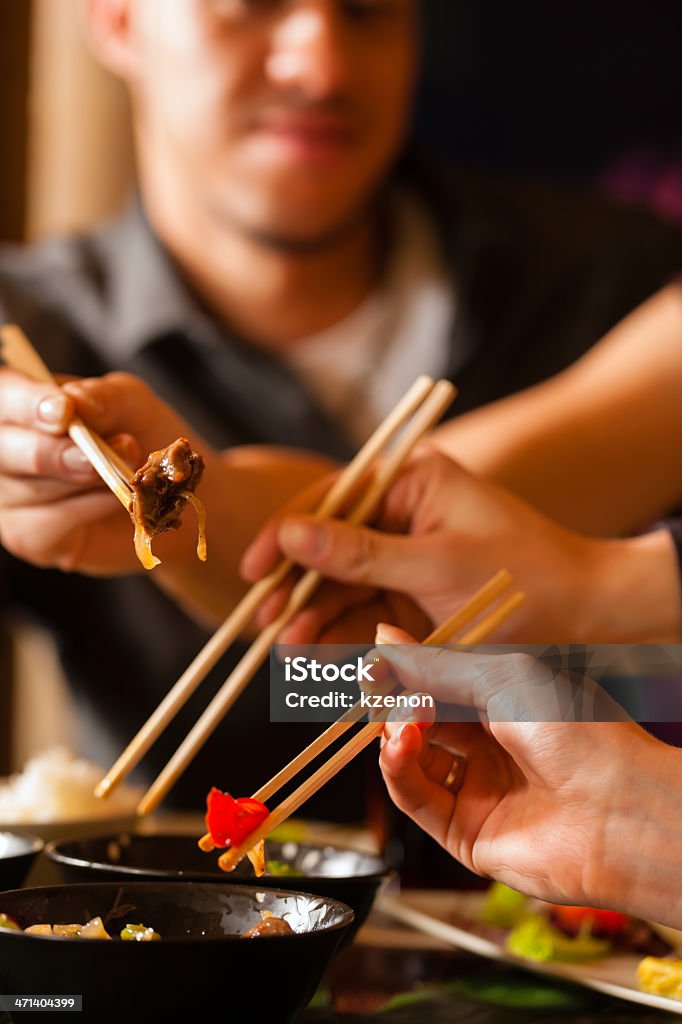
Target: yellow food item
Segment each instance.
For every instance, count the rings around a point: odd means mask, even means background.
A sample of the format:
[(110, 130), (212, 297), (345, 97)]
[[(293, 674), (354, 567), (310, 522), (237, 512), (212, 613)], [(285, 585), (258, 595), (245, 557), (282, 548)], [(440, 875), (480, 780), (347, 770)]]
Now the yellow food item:
[(53, 927), (53, 935), (65, 937), (74, 937), (79, 935), (82, 928), (82, 926), (78, 924), (74, 924), (70, 925), (66, 924), (55, 924)]
[(248, 851), (247, 855), (254, 869), (256, 877), (260, 877), (264, 875), (266, 871), (264, 844), (264, 840), (262, 840)]
[(34, 935), (53, 935), (52, 925), (48, 924), (38, 924), (27, 927), (25, 930), (25, 934)]
[(637, 979), (641, 990), (652, 994), (659, 995), (682, 1001), (682, 960), (653, 957), (649, 956), (641, 961), (637, 969)]
[(76, 924), (35, 924), (24, 929), (24, 933), (31, 935), (55, 936), (67, 938), (112, 939), (105, 929), (101, 917), (95, 917), (84, 925)]

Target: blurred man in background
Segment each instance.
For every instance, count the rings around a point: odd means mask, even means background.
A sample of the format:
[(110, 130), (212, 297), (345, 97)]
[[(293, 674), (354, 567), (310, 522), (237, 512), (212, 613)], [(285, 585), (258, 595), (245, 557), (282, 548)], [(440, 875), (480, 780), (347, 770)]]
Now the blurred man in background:
[[(127, 372), (72, 387), (68, 397), (4, 371), (0, 374), (0, 528), (7, 553), (2, 569), (9, 603), (26, 607), (53, 628), (98, 760), (113, 758), (206, 640), (205, 622), (226, 613), (240, 592), (237, 567), (240, 551), (271, 511), (335, 460), (346, 459), (421, 371), (458, 380), (458, 411), (471, 409), (542, 379), (573, 361), (628, 310), (657, 288), (682, 262), (681, 238), (643, 215), (613, 211), (593, 203), (517, 187), (468, 180), (417, 158), (405, 144), (417, 63), (418, 5), (414, 0), (89, 0), (88, 21), (94, 47), (104, 63), (128, 83), (132, 100), (139, 167), (139, 196), (120, 220), (87, 237), (61, 239), (24, 252), (6, 252), (0, 263), (0, 312), (25, 328), (53, 370), (92, 377), (114, 370)], [(223, 568), (220, 588), (209, 587), (189, 609), (183, 595), (197, 574), (187, 529), (167, 543), (163, 570), (144, 577), (134, 557), (127, 518), (65, 439), (65, 424), (75, 407), (136, 463), (182, 430), (207, 454), (209, 469), (204, 486), (213, 556)], [(174, 792), (176, 801), (198, 808), (210, 783), (249, 793), (305, 741), (306, 731), (268, 725), (267, 687), (255, 682)], [(350, 770), (321, 796), (340, 816), (359, 817), (358, 778)], [(150, 772), (158, 770), (198, 712), (194, 700), (145, 762)], [(202, 690), (201, 706), (230, 668), (225, 661)], [(93, 622), (86, 635), (77, 623)]]

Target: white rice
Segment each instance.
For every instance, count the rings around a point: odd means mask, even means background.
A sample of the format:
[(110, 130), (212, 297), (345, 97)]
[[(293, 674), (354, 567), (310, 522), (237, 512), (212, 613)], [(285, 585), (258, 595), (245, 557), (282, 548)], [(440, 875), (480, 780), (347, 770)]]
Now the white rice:
[(66, 747), (54, 747), (30, 759), (22, 772), (0, 780), (0, 822), (7, 824), (45, 823), (124, 816), (133, 812), (141, 795), (141, 791), (124, 786), (118, 787), (107, 799), (99, 800), (93, 794), (94, 789), (104, 774), (104, 770), (85, 760), (76, 758)]

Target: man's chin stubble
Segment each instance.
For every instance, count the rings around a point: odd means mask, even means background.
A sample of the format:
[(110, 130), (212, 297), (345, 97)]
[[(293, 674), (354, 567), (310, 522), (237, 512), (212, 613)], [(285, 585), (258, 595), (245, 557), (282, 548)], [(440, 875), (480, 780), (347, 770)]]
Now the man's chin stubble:
[(375, 215), (374, 204), (368, 204), (337, 223), (307, 234), (298, 233), (293, 229), (285, 229), (252, 224), (224, 208), (213, 212), (218, 214), (225, 227), (240, 235), (247, 241), (274, 254), (303, 257), (328, 253), (346, 242)]

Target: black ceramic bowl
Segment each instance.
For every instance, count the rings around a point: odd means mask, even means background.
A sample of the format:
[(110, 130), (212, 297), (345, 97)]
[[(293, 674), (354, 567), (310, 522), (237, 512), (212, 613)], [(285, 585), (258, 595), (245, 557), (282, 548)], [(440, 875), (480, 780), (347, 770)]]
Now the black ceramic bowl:
[(43, 847), (42, 841), (38, 838), (28, 834), (0, 831), (0, 890), (13, 889), (21, 885), (26, 877), (36, 857)]
[(331, 846), (289, 842), (266, 841), (266, 860), (280, 862), (301, 875), (264, 876), (256, 881), (251, 864), (245, 859), (232, 874), (223, 872), (217, 867), (218, 851), (208, 855), (199, 850), (196, 836), (164, 835), (140, 835), (123, 833), (77, 840), (50, 843), (46, 848), (46, 855), (58, 865), (66, 882), (84, 882), (96, 879), (125, 881), (144, 880), (184, 880), (252, 885), (270, 889), (283, 886), (290, 890), (307, 892), (339, 900), (349, 905), (355, 912), (355, 920), (350, 938), (365, 920), (372, 906), (378, 887), (390, 872), (387, 863), (377, 856)]
[[(0, 894), (0, 910), (14, 917), (23, 928), (36, 923), (81, 923), (100, 915), (110, 934), (115, 934), (128, 923), (143, 923), (159, 932), (161, 941), (132, 942), (33, 936), (0, 929), (0, 992), (82, 996), (85, 1019), (99, 1022), (148, 1021), (190, 1022), (212, 1018), (237, 1022), (256, 1021), (288, 1022), (294, 1019), (313, 995), (325, 969), (352, 920), (352, 911), (341, 903), (306, 894), (252, 887), (195, 883), (140, 882), (128, 884), (102, 883), (17, 890)], [(263, 909), (287, 920), (297, 934), (245, 939), (241, 934), (260, 921)], [(21, 1012), (22, 1023), (32, 1017)]]

